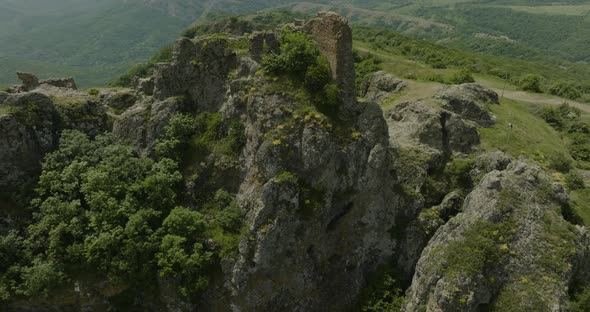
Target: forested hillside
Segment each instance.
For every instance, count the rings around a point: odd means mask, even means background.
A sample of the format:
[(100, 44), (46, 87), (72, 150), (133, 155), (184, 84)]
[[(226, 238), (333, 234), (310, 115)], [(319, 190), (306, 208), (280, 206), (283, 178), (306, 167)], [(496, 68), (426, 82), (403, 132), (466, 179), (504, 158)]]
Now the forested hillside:
[(389, 29), (408, 35), (437, 42), (448, 46), (488, 54), (528, 60), (573, 70), (576, 64), (590, 61), (586, 51), (590, 50), (590, 1), (565, 1), (500, 0), (496, 1), (430, 0), (411, 1), (403, 0), (388, 1), (328, 0), (303, 1), (283, 0), (278, 1), (260, 0), (249, 1), (227, 0), (218, 1), (204, 0), (125, 0), (83, 1), (61, 0), (52, 1), (32, 0), (2, 0), (0, 4), (0, 39), (4, 44), (0, 45), (0, 86), (15, 83), (14, 72), (18, 70), (35, 72), (42, 76), (74, 76), (83, 87), (104, 85), (131, 66), (144, 61), (167, 44), (191, 23), (207, 21), (217, 16), (249, 13), (267, 9), (282, 9), (312, 15), (321, 10), (337, 11), (355, 23)]

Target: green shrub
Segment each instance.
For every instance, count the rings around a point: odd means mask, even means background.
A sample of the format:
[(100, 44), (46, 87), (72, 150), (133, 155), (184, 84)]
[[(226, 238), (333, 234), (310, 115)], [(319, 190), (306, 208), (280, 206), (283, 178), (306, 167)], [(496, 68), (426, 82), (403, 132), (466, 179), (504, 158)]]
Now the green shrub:
[(569, 126), (568, 133), (572, 134), (576, 134), (574, 133), (589, 135), (590, 133), (590, 128), (588, 124), (584, 122), (578, 121), (576, 121)]
[(567, 99), (573, 100), (577, 99), (582, 96), (582, 94), (575, 85), (566, 82), (560, 81), (559, 81), (550, 86), (549, 88), (549, 92), (550, 94), (559, 96), (563, 97)]
[(585, 188), (585, 184), (584, 179), (581, 175), (573, 171), (572, 171), (565, 176), (566, 185), (569, 190), (572, 191), (576, 190), (583, 189)]
[(309, 68), (317, 65), (320, 54), (319, 49), (310, 37), (304, 33), (296, 32), (286, 32), (281, 39), (281, 46), (279, 54), (270, 54), (263, 57), (263, 66), (267, 72), (275, 74), (287, 74), (299, 80), (303, 81)]
[(462, 158), (455, 159), (447, 164), (445, 168), (444, 172), (450, 179), (451, 188), (455, 189), (470, 190), (473, 186), (473, 182), (471, 177), (470, 172), (473, 168), (475, 161), (473, 157), (461, 159)]
[(590, 138), (585, 134), (579, 133), (575, 133), (570, 135), (571, 142), (569, 147), (570, 153), (575, 160), (586, 161), (590, 161)]
[(563, 153), (557, 153), (551, 155), (548, 160), (549, 162), (549, 166), (553, 169), (562, 172), (569, 172), (572, 166), (572, 159), (567, 155)]
[(378, 277), (372, 284), (367, 287), (366, 292), (370, 292), (365, 296), (367, 297), (361, 305), (361, 312), (397, 312), (401, 311), (404, 299), (403, 291), (402, 291), (397, 282), (389, 273), (385, 273)]
[(558, 81), (551, 85), (548, 90), (550, 94), (574, 100), (580, 98), (582, 94), (579, 90), (577, 86), (571, 83), (566, 82), (562, 81)]
[(529, 74), (520, 78), (518, 82), (519, 85), (523, 90), (537, 93), (541, 93), (542, 92), (541, 87), (541, 79), (538, 75)]
[(332, 81), (330, 65), (327, 59), (321, 55), (318, 47), (308, 35), (297, 32), (287, 32), (281, 38), (281, 49), (279, 54), (270, 54), (263, 57), (263, 65), (266, 72), (277, 75), (286, 75), (293, 79), (297, 84), (301, 84), (310, 92), (315, 105), (322, 113), (334, 116), (340, 105), (341, 101), (339, 88)]
[(506, 243), (507, 236), (503, 236), (509, 231), (509, 224), (504, 222), (497, 224), (483, 221), (479, 221), (464, 233), (464, 238), (460, 240), (454, 241), (447, 246), (445, 253), (448, 265), (445, 269), (446, 274), (453, 276), (460, 272), (466, 276), (474, 276), (482, 273), (496, 263), (502, 256), (498, 247), (499, 244)]
[(98, 89), (92, 88), (94, 89), (90, 89), (88, 92), (89, 95), (92, 96), (98, 96), (100, 92)]
[(319, 56), (316, 63), (308, 67), (305, 77), (304, 81), (305, 85), (310, 91), (315, 92), (322, 91), (325, 86), (332, 81), (331, 76), (330, 65), (327, 59), (323, 56)]
[(475, 82), (475, 80), (472, 74), (471, 70), (465, 68), (455, 73), (449, 78), (449, 82), (452, 84), (456, 84), (471, 83)]
[(568, 307), (570, 312), (585, 312), (590, 311), (590, 286), (587, 286), (582, 289), (576, 292), (573, 297), (573, 300), (570, 301)]
[(554, 128), (560, 131), (564, 129), (565, 125), (565, 121), (563, 120), (563, 116), (560, 115), (558, 110), (555, 107), (551, 106), (545, 106), (541, 112), (540, 116), (550, 125)]

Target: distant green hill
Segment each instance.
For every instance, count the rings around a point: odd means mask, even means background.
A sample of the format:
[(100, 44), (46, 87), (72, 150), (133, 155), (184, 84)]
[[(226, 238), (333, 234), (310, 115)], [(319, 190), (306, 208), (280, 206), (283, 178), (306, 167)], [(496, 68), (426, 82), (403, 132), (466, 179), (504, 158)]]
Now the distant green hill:
[(17, 70), (33, 71), (43, 78), (50, 76), (74, 76), (82, 87), (105, 85), (134, 65), (143, 62), (161, 48), (169, 44), (191, 23), (205, 20), (212, 16), (249, 13), (267, 9), (286, 9), (305, 14), (313, 14), (321, 10), (334, 10), (346, 16), (355, 23), (394, 30), (403, 34), (436, 42), (443, 45), (488, 54), (527, 60), (573, 71), (585, 70), (571, 64), (590, 62), (590, 1), (511, 0), (483, 1), (449, 0), (363, 0), (318, 0), (304, 1), (282, 0), (100, 0), (1, 0), (0, 8), (0, 86), (15, 83)]

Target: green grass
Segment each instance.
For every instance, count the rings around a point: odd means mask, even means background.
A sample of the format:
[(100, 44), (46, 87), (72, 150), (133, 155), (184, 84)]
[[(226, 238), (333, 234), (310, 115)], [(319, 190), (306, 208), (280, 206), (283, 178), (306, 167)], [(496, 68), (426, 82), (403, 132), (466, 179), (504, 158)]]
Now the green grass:
[[(480, 129), (482, 147), (487, 150), (499, 149), (515, 157), (522, 155), (532, 158), (546, 165), (548, 160), (553, 156), (561, 155), (567, 152), (567, 146), (560, 134), (542, 119), (531, 113), (539, 107), (533, 105), (506, 99), (499, 105), (490, 105), (492, 113), (497, 116), (497, 122), (495, 126), (491, 128), (484, 128)], [(513, 127), (509, 127), (511, 123)]]

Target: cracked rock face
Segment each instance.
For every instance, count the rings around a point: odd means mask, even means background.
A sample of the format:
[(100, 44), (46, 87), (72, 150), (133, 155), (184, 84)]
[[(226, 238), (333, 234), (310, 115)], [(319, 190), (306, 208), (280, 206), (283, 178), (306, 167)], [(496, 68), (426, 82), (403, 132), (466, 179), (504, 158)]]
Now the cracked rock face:
[(16, 190), (40, 172), (42, 156), (56, 145), (60, 120), (53, 103), (47, 96), (37, 93), (19, 93), (21, 94), (8, 95), (1, 107), (9, 107), (9, 113), (0, 114), (0, 187), (4, 191)]
[(237, 64), (237, 57), (234, 52), (227, 49), (228, 39), (205, 39), (194, 41), (187, 38), (182, 38), (177, 41), (174, 49), (173, 62), (160, 64), (155, 74), (153, 95), (155, 99), (161, 100), (176, 96), (185, 96), (190, 103), (191, 109), (197, 112), (210, 111), (218, 111), (225, 95), (225, 84), (227, 75)]
[[(246, 124), (248, 136), (246, 160), (248, 167), (238, 197), (247, 214), (250, 227), (249, 238), (240, 244), (240, 257), (232, 268), (229, 281), (231, 293), (230, 299), (235, 311), (266, 310), (312, 311), (343, 310), (355, 303), (367, 272), (373, 269), (393, 251), (394, 242), (387, 233), (395, 219), (399, 197), (392, 192), (392, 179), (387, 169), (390, 155), (387, 148), (388, 134), (381, 110), (374, 104), (367, 104), (355, 124), (361, 136), (351, 141), (347, 138), (340, 138), (326, 126), (328, 121), (311, 118), (295, 118), (290, 112), (293, 101), (274, 96), (251, 96)], [(264, 133), (278, 127), (286, 130), (279, 146), (273, 138), (265, 138)], [(298, 178), (286, 181), (278, 177), (287, 172)], [(271, 119), (267, 118), (267, 112), (275, 112)]]
[(444, 101), (443, 108), (447, 110), (455, 113), (464, 119), (472, 121), (482, 127), (489, 127), (495, 124), (495, 116), (491, 113), (487, 107), (488, 104), (499, 104), (498, 94), (489, 89), (477, 84), (463, 84), (443, 88), (436, 96)]
[(451, 152), (468, 153), (471, 151), (473, 146), (479, 144), (479, 136), (477, 132), (476, 127), (466, 122), (454, 113), (438, 109), (421, 102), (406, 102), (398, 105), (388, 112), (388, 117), (387, 119), (392, 143), (404, 146), (423, 146), (425, 150), (433, 150), (437, 152), (447, 153)]
[(408, 84), (405, 82), (388, 73), (383, 71), (380, 71), (375, 73), (371, 76), (365, 79), (362, 83), (361, 90), (359, 96), (368, 100), (373, 101), (379, 103), (384, 100), (389, 96), (395, 93), (398, 93), (407, 88)]
[(502, 312), (508, 307), (522, 311), (561, 311), (568, 295), (566, 289), (576, 275), (574, 268), (579, 267), (579, 247), (584, 245), (582, 231), (561, 218), (560, 213), (563, 191), (553, 187), (548, 176), (536, 165), (522, 159), (509, 164), (505, 170), (489, 172), (466, 198), (461, 213), (439, 229), (424, 250), (417, 265), (412, 285), (409, 290), (405, 311), (475, 311), (491, 307)]

